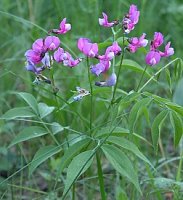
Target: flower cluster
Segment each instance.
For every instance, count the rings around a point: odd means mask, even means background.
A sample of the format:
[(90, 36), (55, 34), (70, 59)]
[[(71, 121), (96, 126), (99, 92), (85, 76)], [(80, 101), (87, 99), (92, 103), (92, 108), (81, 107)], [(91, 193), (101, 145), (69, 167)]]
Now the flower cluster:
[(131, 53), (135, 53), (136, 52), (138, 48), (143, 47), (144, 47), (148, 44), (148, 40), (146, 39), (145, 38), (146, 34), (144, 32), (143, 34), (140, 38), (134, 37), (129, 39), (129, 42), (128, 49)]
[[(27, 60), (26, 68), (28, 71), (32, 71), (36, 76), (42, 76), (41, 73), (44, 70), (51, 67), (51, 64), (55, 61), (58, 63), (62, 63), (64, 66), (73, 67), (79, 64), (82, 60), (81, 58), (74, 59), (69, 52), (65, 51), (64, 49), (59, 47), (61, 43), (60, 39), (58, 37), (54, 36), (48, 36), (45, 38), (40, 38), (35, 41), (32, 45), (32, 48), (28, 50), (25, 52), (25, 56)], [(60, 25), (60, 29), (53, 29), (47, 33), (64, 34), (67, 32), (71, 29), (71, 25), (70, 24), (66, 24), (66, 18), (65, 18), (61, 21)]]
[[(108, 17), (106, 13), (102, 12), (103, 18), (98, 18), (99, 25), (100, 25), (106, 28), (112, 28), (112, 33), (115, 35), (116, 26), (121, 25), (122, 27), (123, 41), (122, 48), (120, 42), (113, 37), (113, 42), (111, 42), (111, 45), (106, 48), (103, 54), (99, 53), (99, 48), (97, 43), (93, 43), (90, 39), (83, 37), (78, 39), (77, 44), (78, 49), (84, 54), (87, 59), (96, 59), (98, 63), (91, 61), (90, 70), (91, 73), (98, 77), (102, 74), (104, 75), (105, 79), (104, 81), (99, 81), (95, 82), (95, 86), (106, 87), (114, 86), (118, 80), (115, 71), (115, 61), (114, 59), (112, 72), (110, 76), (111, 61), (117, 56), (124, 54), (125, 50), (127, 50), (131, 53), (135, 53), (139, 48), (147, 46), (148, 42), (146, 38), (146, 34), (144, 33), (139, 37), (128, 37), (128, 35), (135, 27), (139, 20), (140, 12), (137, 7), (138, 6), (132, 4), (129, 9), (128, 13), (124, 16), (122, 20), (118, 20), (108, 21)], [(61, 42), (59, 38), (55, 36), (50, 35), (45, 38), (38, 39), (32, 44), (32, 48), (26, 51), (25, 55), (27, 62), (26, 69), (33, 72), (37, 77), (44, 79), (45, 82), (50, 83), (50, 81), (46, 77), (42, 75), (42, 71), (46, 69), (50, 69), (54, 62), (56, 62), (65, 66), (71, 67), (77, 66), (85, 58), (78, 58), (74, 59), (70, 53), (66, 51), (60, 46)], [(170, 41), (166, 44), (164, 52), (160, 51), (159, 48), (163, 43), (164, 39), (163, 35), (159, 32), (155, 32), (154, 37), (150, 44), (150, 50), (147, 54), (145, 60), (147, 65), (154, 66), (160, 62), (161, 57), (168, 57), (174, 54), (174, 50), (171, 46)], [(68, 24), (65, 17), (60, 23), (59, 28), (48, 31), (48, 34), (54, 34), (61, 35), (66, 33), (71, 30), (71, 24)], [(82, 99), (82, 97), (90, 94), (85, 92), (84, 88), (78, 93), (79, 97), (76, 99)], [(129, 43), (126, 47), (126, 40)], [(121, 31), (121, 27), (117, 32)]]
[(127, 13), (123, 19), (123, 23), (122, 21), (124, 31), (125, 33), (129, 33), (134, 29), (136, 24), (138, 23), (139, 19), (140, 13), (137, 8), (137, 6), (132, 4), (130, 7), (128, 15)]
[(150, 51), (147, 53), (146, 58), (146, 62), (148, 65), (153, 66), (159, 63), (162, 56), (163, 57), (168, 57), (174, 54), (174, 50), (171, 46), (170, 48), (171, 43), (169, 41), (165, 47), (164, 53), (157, 49), (163, 44), (164, 41), (164, 38), (162, 34), (163, 33), (157, 32), (155, 32), (153, 40), (151, 42), (150, 47)]

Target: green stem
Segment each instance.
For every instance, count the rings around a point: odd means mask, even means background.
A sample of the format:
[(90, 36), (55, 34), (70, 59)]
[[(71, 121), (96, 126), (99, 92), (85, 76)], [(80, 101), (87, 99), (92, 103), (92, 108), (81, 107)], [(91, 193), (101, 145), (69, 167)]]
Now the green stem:
[(123, 48), (121, 58), (118, 72), (117, 77), (116, 83), (114, 87), (113, 96), (112, 94), (111, 104), (115, 103), (114, 102), (116, 91), (119, 80), (119, 77), (121, 70), (124, 57), (124, 34), (123, 36)]
[(147, 64), (143, 72), (140, 80), (136, 90), (138, 92), (140, 86), (144, 76), (148, 66)]
[(57, 145), (60, 145), (58, 141), (51, 131), (49, 129), (45, 124), (43, 120), (40, 118), (39, 119), (42, 123), (45, 128), (48, 132), (54, 141)]
[(100, 187), (101, 197), (102, 200), (106, 200), (105, 188), (104, 183), (103, 177), (103, 173), (100, 160), (99, 154), (97, 151), (96, 155), (97, 161), (98, 175), (99, 183)]
[(72, 187), (72, 200), (75, 200), (75, 182)]
[(178, 58), (174, 59), (174, 60), (170, 62), (158, 71), (142, 86), (138, 91), (139, 92), (141, 92), (153, 79), (165, 69), (168, 67), (170, 66), (168, 65), (170, 65), (178, 60), (180, 60), (180, 58)]
[(90, 136), (91, 134), (92, 125), (93, 111), (93, 91), (91, 78), (90, 69), (89, 63), (89, 59), (87, 56), (87, 62), (88, 74), (88, 78), (90, 86)]
[(181, 177), (182, 179), (181, 174), (182, 169), (183, 157), (183, 150), (182, 153), (180, 155), (180, 159), (178, 168), (176, 177), (176, 181), (181, 181)]

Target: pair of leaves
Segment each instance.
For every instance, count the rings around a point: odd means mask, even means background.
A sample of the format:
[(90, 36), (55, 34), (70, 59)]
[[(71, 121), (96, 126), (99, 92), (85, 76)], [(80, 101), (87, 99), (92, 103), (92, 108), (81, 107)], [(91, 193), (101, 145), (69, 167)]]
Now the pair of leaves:
[(143, 110), (145, 106), (146, 108), (150, 103), (152, 100), (153, 99), (146, 97), (148, 98), (144, 98), (137, 102), (132, 108), (130, 112), (129, 119), (129, 128), (131, 133), (134, 132), (135, 125), (138, 119), (138, 118)]
[(160, 133), (161, 131), (162, 125), (169, 112), (168, 110), (164, 110), (158, 114), (154, 120), (154, 122), (153, 122), (151, 131), (153, 144), (155, 150), (157, 153), (158, 145), (158, 141), (160, 137)]
[(118, 148), (114, 146), (106, 144), (105, 143), (102, 147), (102, 149), (106, 157), (112, 165), (116, 171), (118, 171), (121, 175), (125, 177), (132, 183), (133, 183), (137, 190), (141, 193), (140, 185), (139, 184), (137, 174), (131, 162), (127, 156)]
[(153, 124), (152, 125), (152, 136), (153, 144), (155, 151), (157, 151), (159, 136), (160, 138), (160, 134), (162, 126), (162, 125), (164, 121), (168, 115), (169, 113), (170, 115), (170, 120), (172, 125), (174, 129), (174, 142), (175, 148), (178, 145), (183, 134), (183, 123), (181, 118), (178, 113), (173, 110), (172, 111), (166, 110), (164, 110), (158, 114), (154, 120)]
[(18, 118), (30, 118), (38, 116), (40, 116), (40, 118), (43, 118), (50, 114), (56, 108), (52, 107), (45, 105), (47, 104), (41, 103), (38, 104), (36, 100), (32, 94), (22, 92), (17, 94), (26, 102), (29, 107), (20, 107), (11, 109), (6, 112), (1, 118), (2, 119), (10, 120)]

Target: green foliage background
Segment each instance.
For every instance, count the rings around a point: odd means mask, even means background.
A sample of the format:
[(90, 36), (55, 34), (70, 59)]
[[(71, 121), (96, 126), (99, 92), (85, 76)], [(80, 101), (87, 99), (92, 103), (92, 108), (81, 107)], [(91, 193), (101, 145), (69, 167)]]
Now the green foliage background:
[[(1, 0), (0, 3), (0, 81), (0, 116), (11, 108), (25, 105), (13, 92), (21, 91), (31, 93), (36, 97), (38, 101), (44, 102), (50, 105), (57, 103), (50, 100), (51, 94), (33, 85), (32, 82), (34, 78), (31, 73), (27, 72), (24, 67), (25, 63), (24, 52), (31, 47), (32, 42), (41, 37), (45, 37), (47, 30), (58, 27), (60, 20), (66, 17), (68, 22), (72, 24), (72, 31), (61, 37), (62, 45), (67, 49), (72, 49), (74, 55), (81, 55), (76, 46), (78, 37), (87, 37), (96, 42), (102, 42), (111, 36), (111, 31), (98, 25), (98, 19), (103, 11), (107, 13), (110, 19), (122, 19), (131, 4), (136, 4), (141, 12), (140, 20), (134, 31), (130, 32), (130, 36), (140, 36), (143, 32), (147, 34), (148, 39), (152, 38), (154, 33), (159, 31), (163, 33), (166, 41), (171, 41), (176, 53), (171, 59), (172, 60), (177, 57), (182, 57), (183, 42), (182, 38), (183, 32), (182, 24), (183, 18), (183, 2), (180, 0), (155, 0), (151, 1), (145, 0), (135, 0), (133, 1), (123, 0), (45, 0)], [(8, 151), (6, 147), (10, 144), (14, 135), (24, 127), (30, 123), (26, 122), (21, 122), (17, 124), (11, 121), (5, 123), (2, 119), (0, 122), (0, 153), (1, 159), (0, 170), (10, 173), (17, 170), (22, 166), (22, 162), (20, 152)], [(73, 94), (70, 90), (75, 90), (75, 86), (80, 85), (85, 85), (87, 82), (87, 73), (84, 65), (82, 65), (73, 70), (64, 68), (64, 70), (55, 70), (56, 76), (56, 82), (59, 87), (64, 98), (69, 99)], [(169, 99), (183, 106), (183, 80), (181, 76), (177, 81), (172, 81), (171, 85), (162, 77), (158, 85), (154, 84), (148, 86), (148, 91)], [(140, 75), (134, 76), (127, 70), (122, 73), (120, 88), (129, 91), (133, 89), (139, 80)], [(78, 120), (74, 119), (71, 125), (72, 115), (65, 110), (61, 120), (63, 126), (72, 126), (79, 130), (85, 130), (85, 127), (78, 127)], [(140, 51), (133, 55), (127, 54), (126, 58), (134, 59), (144, 67), (144, 53)], [(33, 152), (27, 152), (25, 147), (25, 153), (30, 160), (37, 150), (36, 146), (40, 145), (38, 141), (30, 145), (27, 149)], [(83, 117), (88, 117), (88, 113), (87, 100), (82, 108), (78, 104), (78, 109), (83, 112)], [(153, 157), (153, 151), (148, 149), (148, 146), (144, 146), (139, 143), (145, 154)], [(163, 140), (163, 145), (166, 145), (165, 152), (168, 156), (171, 147), (168, 143), (169, 141)], [(137, 124), (138, 132), (148, 125), (143, 120), (142, 125)], [(157, 108), (151, 108), (152, 116), (157, 115)], [(171, 128), (167, 121), (165, 131), (170, 132)], [(148, 129), (144, 134), (146, 138), (150, 138)], [(157, 67), (162, 67), (168, 61), (163, 61)], [(57, 160), (52, 160), (52, 169), (56, 164)], [(96, 107), (102, 109), (103, 105), (99, 103)], [(158, 156), (152, 160), (155, 162), (162, 156)], [(59, 117), (55, 114), (50, 120), (55, 120), (53, 119)], [(175, 176), (170, 172), (171, 179)], [(174, 69), (170, 68), (170, 75)], [(150, 70), (155, 72), (156, 68)], [(43, 144), (49, 142), (45, 140)], [(75, 104), (72, 109), (76, 108)], [(151, 176), (149, 171), (149, 177)]]

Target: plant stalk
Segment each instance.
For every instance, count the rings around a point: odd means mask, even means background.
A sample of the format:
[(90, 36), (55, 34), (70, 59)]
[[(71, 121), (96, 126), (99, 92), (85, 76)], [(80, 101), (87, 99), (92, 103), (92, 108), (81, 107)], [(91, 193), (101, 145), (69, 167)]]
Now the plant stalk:
[(98, 174), (99, 184), (100, 186), (101, 200), (106, 200), (105, 188), (104, 184), (103, 173), (100, 160), (99, 154), (97, 151), (96, 155), (97, 161)]
[(89, 63), (89, 59), (87, 56), (87, 62), (88, 74), (88, 78), (90, 86), (90, 136), (91, 134), (92, 129), (92, 125), (93, 111), (93, 91), (91, 78), (90, 69)]
[(124, 57), (124, 33), (123, 36), (123, 46), (121, 58), (118, 72), (117, 77), (116, 83), (114, 87), (113, 96), (112, 94), (111, 104), (113, 104), (114, 103), (116, 91), (119, 80), (119, 76), (121, 71), (122, 66)]

